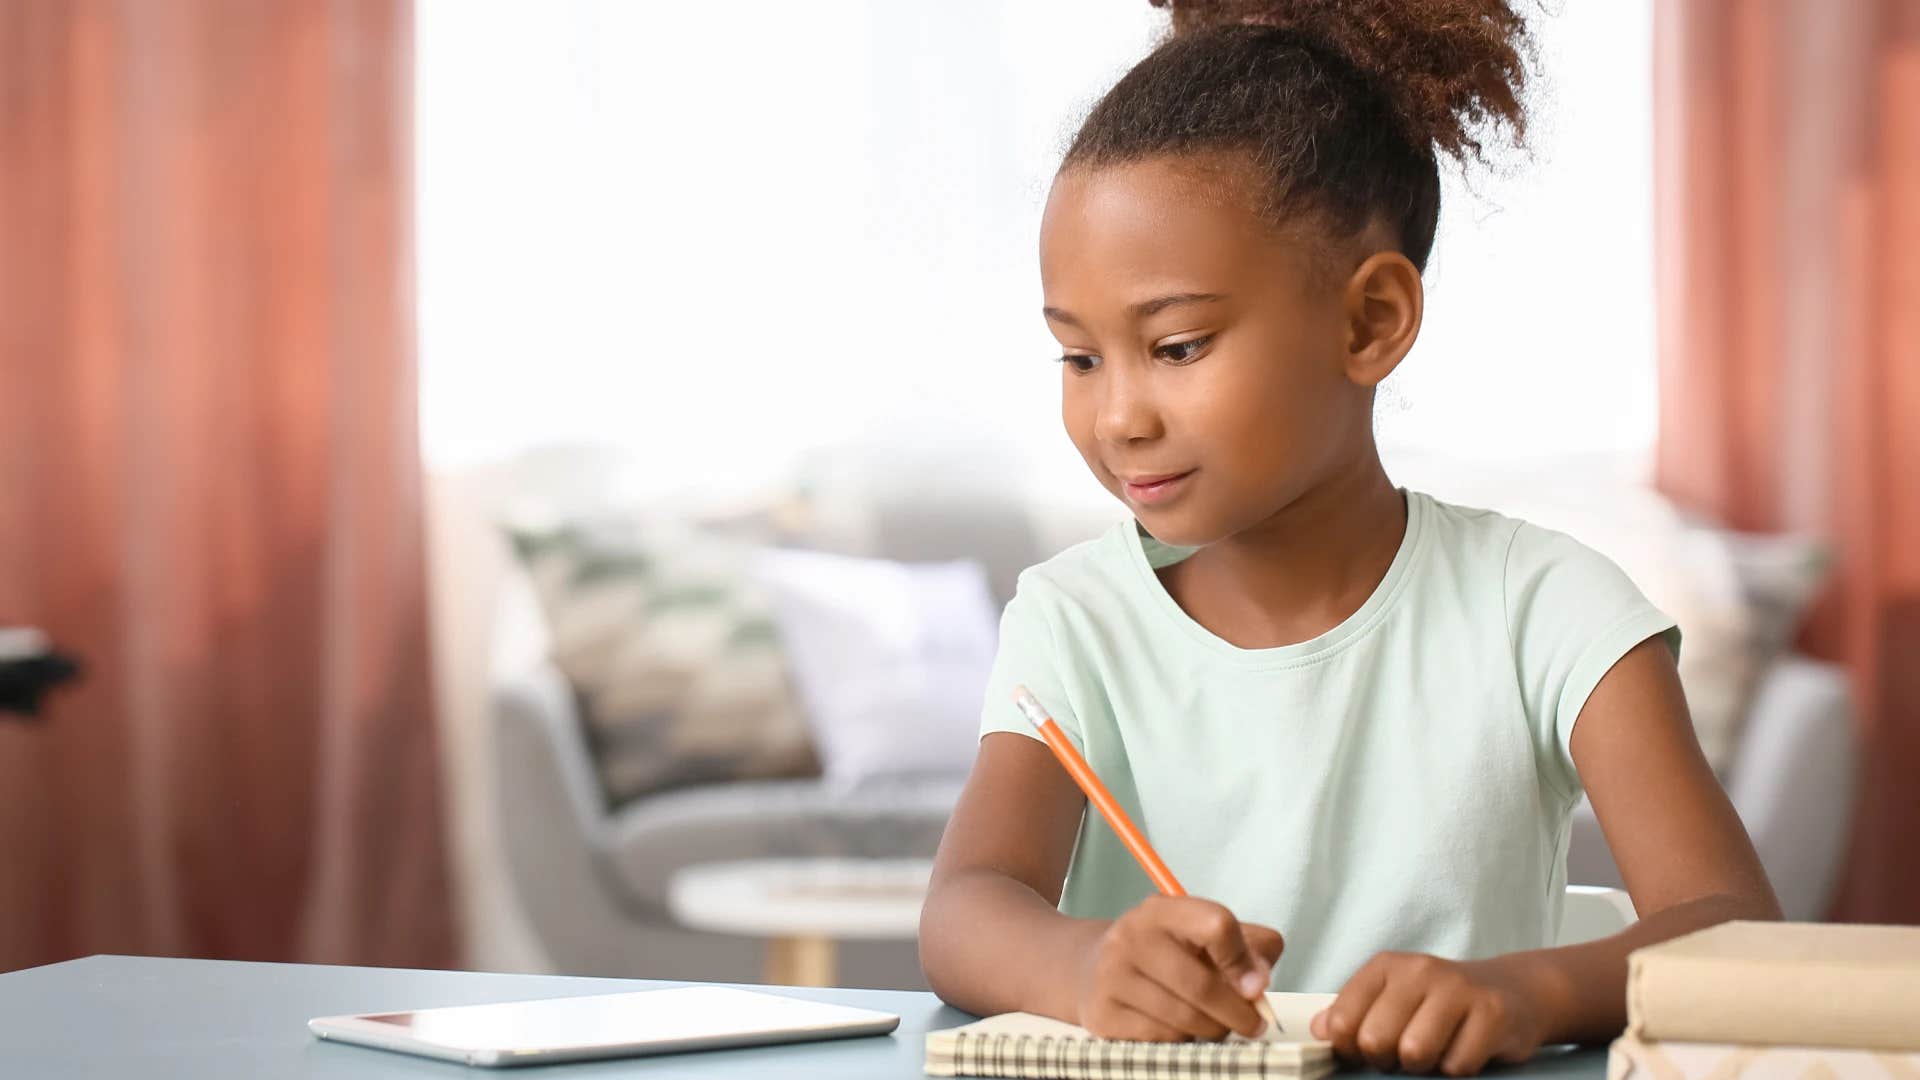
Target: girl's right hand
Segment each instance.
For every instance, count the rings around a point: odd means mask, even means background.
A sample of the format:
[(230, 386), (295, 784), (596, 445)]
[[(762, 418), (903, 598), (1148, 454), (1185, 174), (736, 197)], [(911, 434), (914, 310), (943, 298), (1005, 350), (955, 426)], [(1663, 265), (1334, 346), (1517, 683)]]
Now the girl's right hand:
[(1225, 906), (1199, 898), (1153, 896), (1111, 923), (1088, 951), (1078, 976), (1079, 1024), (1102, 1038), (1150, 1041), (1218, 1040), (1230, 1031), (1257, 1038), (1266, 1025), (1252, 1002), (1269, 986), (1272, 967), (1284, 949), (1281, 935), (1271, 928), (1238, 921)]

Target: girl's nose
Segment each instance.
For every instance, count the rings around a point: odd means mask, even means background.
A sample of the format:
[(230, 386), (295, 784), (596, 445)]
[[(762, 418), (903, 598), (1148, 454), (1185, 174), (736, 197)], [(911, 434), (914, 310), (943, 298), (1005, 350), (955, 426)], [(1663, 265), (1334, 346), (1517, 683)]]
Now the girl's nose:
[(1130, 365), (1110, 360), (1101, 389), (1102, 396), (1095, 419), (1094, 432), (1096, 438), (1104, 442), (1121, 445), (1157, 438), (1163, 433), (1163, 425), (1152, 395), (1149, 380), (1144, 374), (1123, 370)]

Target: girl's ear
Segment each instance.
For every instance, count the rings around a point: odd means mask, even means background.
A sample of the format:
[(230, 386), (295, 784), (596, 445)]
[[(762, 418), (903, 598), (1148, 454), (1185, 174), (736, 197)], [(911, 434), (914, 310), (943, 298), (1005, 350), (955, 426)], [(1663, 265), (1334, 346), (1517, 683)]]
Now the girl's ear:
[(1359, 386), (1374, 387), (1393, 371), (1411, 348), (1421, 325), (1424, 295), (1420, 273), (1402, 252), (1383, 250), (1368, 257), (1352, 274), (1345, 285), (1343, 303), (1350, 333), (1344, 366), (1349, 379)]

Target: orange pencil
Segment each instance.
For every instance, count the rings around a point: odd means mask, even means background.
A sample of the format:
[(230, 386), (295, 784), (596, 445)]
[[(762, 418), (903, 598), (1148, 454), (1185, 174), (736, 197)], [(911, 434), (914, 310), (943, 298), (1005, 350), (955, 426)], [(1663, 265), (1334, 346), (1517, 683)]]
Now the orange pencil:
[[(1058, 725), (1023, 684), (1014, 688), (1014, 701), (1027, 720), (1040, 734), (1055, 756), (1161, 892), (1169, 897), (1186, 897), (1187, 893), (1140, 831)], [(1255, 1000), (1257, 1010), (1276, 1033), (1283, 1030), (1264, 994)]]

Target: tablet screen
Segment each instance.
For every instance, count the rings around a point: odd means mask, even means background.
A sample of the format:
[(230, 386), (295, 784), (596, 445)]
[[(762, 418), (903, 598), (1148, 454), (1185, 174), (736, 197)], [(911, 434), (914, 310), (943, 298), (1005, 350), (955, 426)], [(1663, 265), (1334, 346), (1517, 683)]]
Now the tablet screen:
[(314, 1022), (329, 1037), (351, 1037), (355, 1021), (392, 1032), (395, 1038), (379, 1040), (390, 1047), (394, 1041), (417, 1042), (451, 1050), (530, 1057), (598, 1049), (639, 1052), (750, 1044), (891, 1031), (899, 1018), (882, 1012), (723, 987), (696, 987), (363, 1015)]

